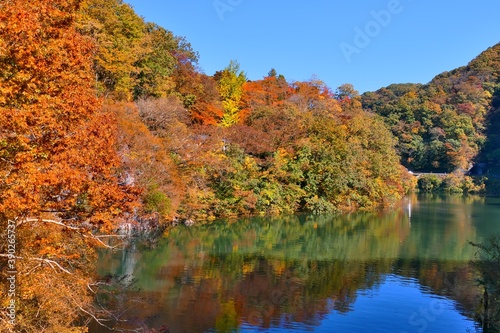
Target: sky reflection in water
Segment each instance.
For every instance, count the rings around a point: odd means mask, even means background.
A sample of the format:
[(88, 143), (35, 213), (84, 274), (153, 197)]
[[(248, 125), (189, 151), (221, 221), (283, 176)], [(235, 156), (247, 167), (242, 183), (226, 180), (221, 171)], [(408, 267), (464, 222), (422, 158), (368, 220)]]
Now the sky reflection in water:
[(168, 325), (171, 332), (303, 332), (463, 332), (476, 330), (472, 315), (477, 295), (471, 263), (475, 251), (467, 241), (479, 241), (493, 232), (500, 232), (500, 209), (497, 198), (413, 198), (405, 202), (400, 209), (385, 213), (342, 216), (301, 216), (245, 219), (234, 223), (223, 222), (192, 228), (176, 228), (152, 250), (138, 248), (121, 253), (102, 253), (101, 274), (130, 274), (135, 280), (136, 292), (130, 292), (121, 306), (131, 306), (133, 297), (141, 297), (148, 306), (136, 306), (127, 315), (135, 319), (145, 319), (153, 328)]

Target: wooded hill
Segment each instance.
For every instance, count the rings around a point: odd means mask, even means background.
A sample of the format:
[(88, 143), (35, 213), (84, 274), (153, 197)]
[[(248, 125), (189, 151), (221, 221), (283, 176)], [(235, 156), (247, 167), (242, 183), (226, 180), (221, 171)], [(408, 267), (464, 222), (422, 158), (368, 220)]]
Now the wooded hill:
[(500, 80), (500, 43), (483, 52), (466, 66), (440, 74), (427, 84), (394, 84), (376, 91), (363, 94), (362, 101), (364, 109), (382, 116), (394, 135), (398, 138), (397, 148), (403, 164), (410, 169), (433, 172), (463, 170), (469, 170), (474, 163), (486, 163), (491, 170), (498, 170), (500, 156), (498, 130), (498, 108), (500, 104), (499, 94)]
[(399, 164), (391, 135), (379, 118), (362, 110), (359, 96), (352, 86), (346, 85), (334, 92), (318, 79), (305, 82), (288, 82), (286, 78), (272, 70), (261, 80), (250, 82), (235, 60), (212, 76), (203, 73), (197, 67), (197, 55), (187, 41), (152, 23), (144, 22), (128, 5), (116, 0), (87, 0), (78, 11), (77, 29), (96, 43), (96, 54), (93, 63), (98, 94), (107, 100), (105, 111), (117, 117), (120, 140), (119, 153), (123, 162), (121, 171), (130, 184), (142, 189), (143, 212), (139, 214), (141, 220), (170, 220), (174, 217), (202, 220), (238, 215), (291, 213), (301, 210), (320, 212), (349, 211), (393, 205), (409, 186), (403, 183), (404, 171)]

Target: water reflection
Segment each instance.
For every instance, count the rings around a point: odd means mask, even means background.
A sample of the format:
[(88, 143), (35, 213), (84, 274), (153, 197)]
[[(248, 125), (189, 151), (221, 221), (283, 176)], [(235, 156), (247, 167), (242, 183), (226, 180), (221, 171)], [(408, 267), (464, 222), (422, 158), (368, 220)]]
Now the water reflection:
[[(122, 305), (129, 319), (145, 320), (150, 327), (170, 326), (170, 332), (220, 332), (265, 330), (270, 331), (367, 331), (418, 331), (425, 326), (426, 331), (462, 331), (474, 328), (473, 322), (466, 317), (472, 314), (477, 292), (473, 282), (473, 271), (469, 263), (475, 252), (467, 241), (477, 241), (495, 231), (500, 231), (500, 207), (495, 199), (452, 197), (413, 198), (408, 198), (399, 209), (388, 212), (342, 216), (295, 216), (275, 218), (251, 218), (232, 223), (226, 221), (196, 228), (175, 228), (156, 248), (131, 250), (120, 253), (104, 253), (100, 261), (102, 275), (128, 274), (136, 290), (130, 292)], [(421, 308), (427, 311), (442, 309), (441, 315), (419, 313)], [(144, 300), (141, 304), (131, 299), (137, 294)]]

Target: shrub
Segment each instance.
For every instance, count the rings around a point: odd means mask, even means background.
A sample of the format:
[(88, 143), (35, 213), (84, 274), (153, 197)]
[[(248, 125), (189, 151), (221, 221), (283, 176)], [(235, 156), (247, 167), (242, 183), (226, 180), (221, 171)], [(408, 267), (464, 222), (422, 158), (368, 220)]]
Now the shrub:
[(428, 193), (440, 191), (439, 190), (441, 187), (442, 183), (442, 179), (435, 175), (424, 175), (419, 178), (417, 184), (419, 192), (420, 191)]
[(463, 184), (464, 178), (462, 175), (454, 174), (455, 173), (447, 175), (442, 181), (441, 186), (442, 190), (447, 193), (463, 193), (464, 191)]
[(167, 218), (171, 212), (171, 201), (169, 197), (164, 193), (156, 189), (152, 189), (144, 196), (144, 208), (147, 213), (157, 213), (163, 218)]

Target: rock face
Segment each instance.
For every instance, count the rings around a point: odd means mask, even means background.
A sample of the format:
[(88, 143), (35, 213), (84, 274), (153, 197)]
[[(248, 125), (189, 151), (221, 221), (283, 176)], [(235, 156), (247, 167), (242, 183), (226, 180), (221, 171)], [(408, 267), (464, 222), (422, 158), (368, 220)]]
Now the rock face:
[(180, 225), (178, 224), (183, 224), (188, 227), (190, 227), (194, 225), (195, 223), (195, 221), (191, 219), (180, 219), (177, 217), (175, 217), (172, 221), (172, 225), (175, 226)]
[(188, 219), (184, 220), (184, 225), (188, 226), (189, 227), (194, 225), (196, 223), (191, 219)]

